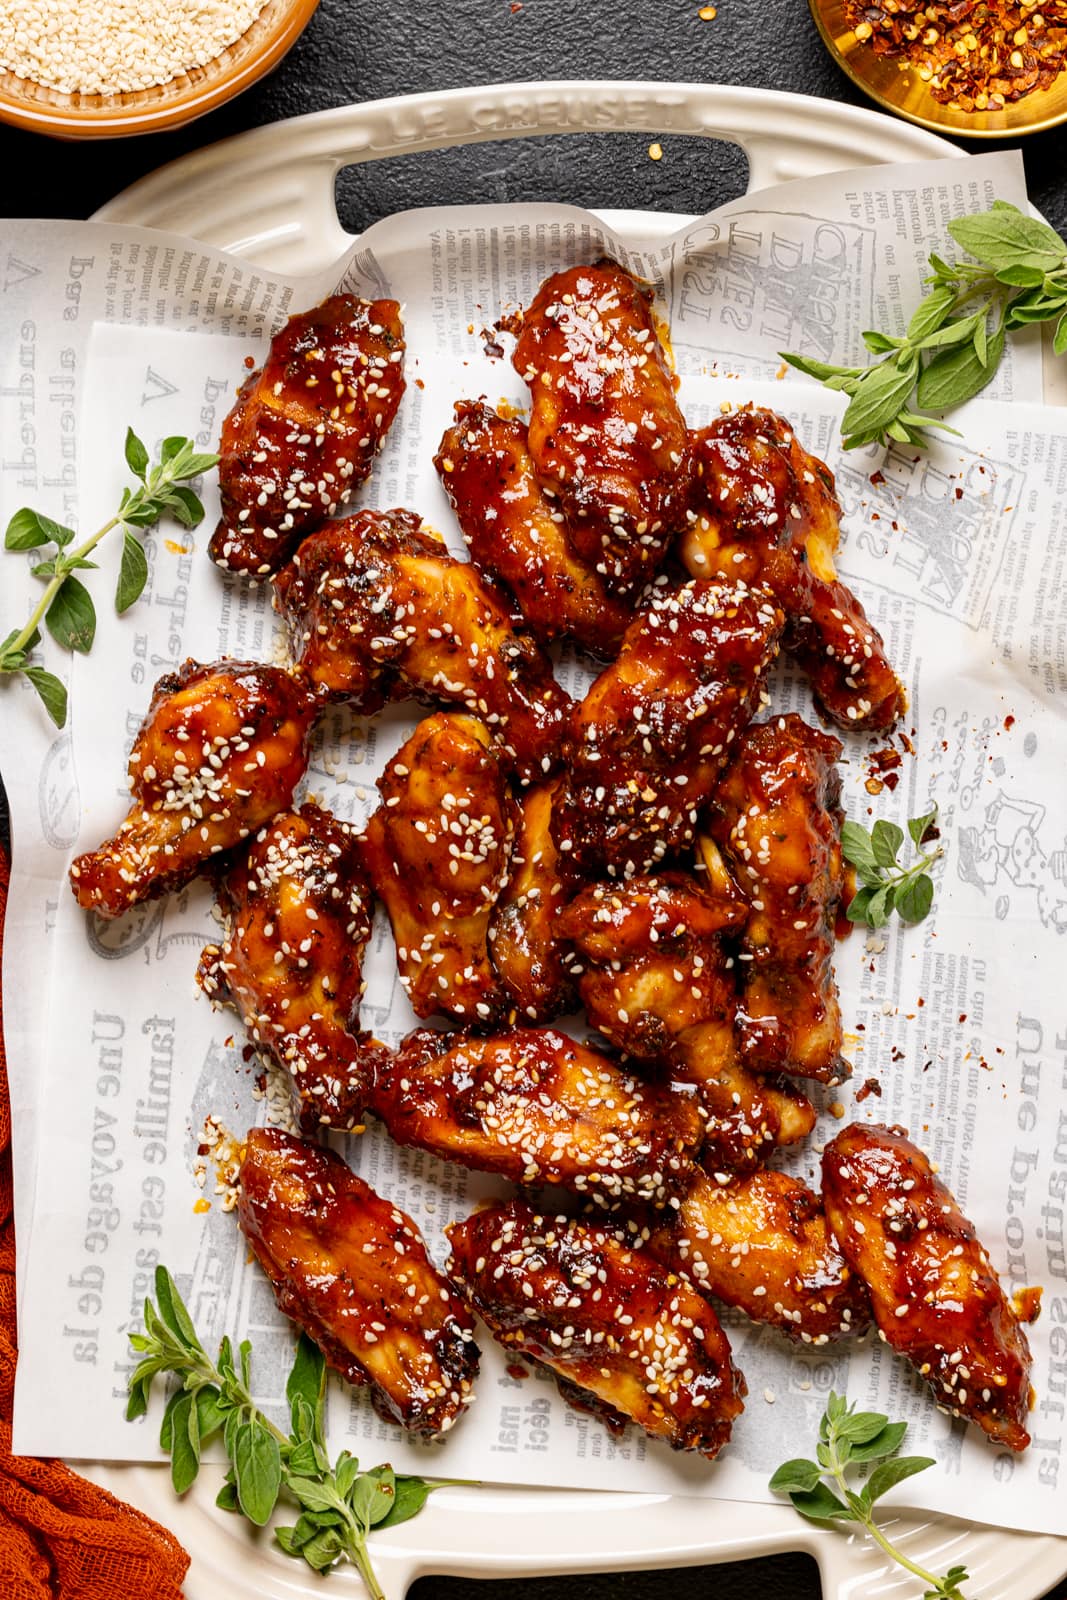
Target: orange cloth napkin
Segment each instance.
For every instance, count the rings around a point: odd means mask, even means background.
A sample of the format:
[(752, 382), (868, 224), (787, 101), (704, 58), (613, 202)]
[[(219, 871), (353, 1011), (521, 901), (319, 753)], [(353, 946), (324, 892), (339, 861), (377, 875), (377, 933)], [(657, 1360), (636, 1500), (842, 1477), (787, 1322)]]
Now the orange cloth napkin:
[[(181, 1600), (181, 1585), (190, 1559), (171, 1533), (57, 1461), (13, 1456), (10, 1450), (16, 1357), (15, 1239), (12, 1209), (11, 1122), (0, 1010), (0, 1594), (7, 1600)], [(8, 863), (0, 850), (0, 944), (7, 895)]]

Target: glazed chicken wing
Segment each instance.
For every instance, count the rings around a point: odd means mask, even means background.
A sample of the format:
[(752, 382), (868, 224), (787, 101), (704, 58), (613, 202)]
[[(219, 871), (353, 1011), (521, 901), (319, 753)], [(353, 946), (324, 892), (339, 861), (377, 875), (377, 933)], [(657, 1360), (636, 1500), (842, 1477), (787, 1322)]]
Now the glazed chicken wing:
[(813, 729), (793, 713), (750, 728), (737, 744), (734, 759), (716, 792), (708, 829), (728, 861), (750, 907), (739, 958), (742, 971), (737, 1033), (742, 1062), (758, 1070), (789, 1073), (833, 1083), (847, 1077), (850, 1069), (841, 1055), (842, 1027), (833, 967), (837, 911), (846, 885), (840, 842), (840, 779), (835, 764), (842, 751), (838, 739)]
[(847, 1261), (869, 1289), (874, 1317), (883, 1338), (928, 1381), (938, 1402), (954, 1415), (974, 1422), (997, 1443), (1019, 1452), (1028, 1446), (1027, 1416), (1031, 1401), (1031, 1357), (1025, 1331), (972, 1227), (927, 1158), (899, 1128), (851, 1123), (826, 1148), (821, 1169), (826, 1218)]
[(717, 419), (710, 427), (690, 435), (694, 470), (692, 508), (679, 551), (687, 572), (696, 577), (720, 575), (766, 586), (788, 617), (784, 643), (810, 679), (816, 699), (827, 716), (847, 729), (890, 729), (906, 707), (905, 694), (886, 657), (883, 643), (853, 592), (838, 578), (834, 563), (841, 511), (830, 468), (802, 448), (789, 424), (773, 412), (747, 406)]
[(736, 998), (732, 967), (721, 946), (721, 934), (743, 922), (747, 911), (735, 888), (726, 896), (706, 891), (681, 872), (598, 885), (585, 890), (569, 904), (558, 921), (559, 936), (573, 945), (579, 992), (589, 1020), (620, 1049), (636, 1058), (665, 1064), (674, 1078), (697, 1085), (706, 1122), (705, 1164), (726, 1172), (762, 1160), (768, 1145), (796, 1142), (806, 1136), (816, 1120), (813, 1106), (793, 1088), (762, 1081), (738, 1063), (734, 1037)]
[(520, 823), (511, 854), (507, 881), (493, 908), (489, 930), (489, 946), (494, 969), (513, 1006), (525, 1021), (545, 1022), (574, 1008), (574, 991), (559, 938), (558, 919), (571, 887), (566, 857), (560, 857), (551, 834), (552, 807), (560, 786), (559, 781), (528, 788), (522, 798)]
[(219, 470), (222, 517), (209, 545), (210, 556), (222, 568), (256, 576), (277, 571), (308, 532), (335, 511), (369, 475), (373, 460), (393, 421), (404, 390), (403, 368), (404, 344), (398, 304), (387, 299), (371, 303), (345, 294), (331, 297), (313, 309), (291, 318), (274, 337), (264, 367), (248, 375), (222, 428)]
[(80, 906), (110, 919), (140, 902), (182, 886), (215, 857), (232, 848), (289, 805), (308, 764), (307, 742), (318, 707), (303, 678), (271, 665), (223, 660), (206, 666), (188, 659), (179, 670), (158, 680), (127, 765), (133, 805), (116, 834), (97, 849), (77, 857), (70, 868), (71, 887)]
[(439, 1011), (478, 1025), (494, 1020), (505, 1008), (506, 996), (490, 963), (487, 942), (491, 914), (508, 869), (509, 850), (517, 813), (484, 723), (465, 715), (441, 712), (423, 721), (388, 765), (378, 783), (383, 802), (367, 824), (365, 858), (374, 886), (391, 919), (401, 980), (417, 1015), (425, 1018)]
[(556, 497), (570, 524), (573, 547), (582, 560), (602, 574), (613, 593), (631, 593), (653, 575), (685, 513), (688, 490), (688, 440), (671, 373), (652, 315), (651, 291), (613, 261), (559, 271), (544, 282), (524, 316), (512, 363), (531, 388), (530, 451), (542, 482)]
[(471, 565), (457, 562), (412, 512), (365, 511), (354, 517), (330, 523), (309, 537), (274, 581), (277, 603), (289, 626), (293, 651), (317, 689), (371, 714), (389, 700), (412, 695), (427, 701), (461, 706), (487, 723), (524, 779), (548, 773), (554, 763), (572, 702), (554, 679), (550, 662), (531, 636), (514, 628), (507, 611)]
[(628, 1197), (662, 1205), (687, 1181), (703, 1133), (695, 1099), (688, 1093), (644, 1085), (601, 1056), (554, 1030), (521, 1029), (489, 1039), (444, 1035), (425, 1029), (412, 1033), (378, 1078), (372, 1107), (397, 1142), (524, 1184), (555, 1184), (606, 1204)]
[(456, 404), (456, 423), (444, 434), (435, 463), (477, 570), (501, 582), (514, 597), (534, 636), (544, 644), (568, 636), (588, 651), (607, 658), (615, 654), (633, 610), (614, 595), (604, 577), (573, 550), (565, 518), (556, 499), (548, 496), (537, 480), (523, 422), (503, 418), (484, 403), (463, 401)]
[(821, 1201), (802, 1182), (781, 1172), (764, 1169), (742, 1175), (723, 1185), (699, 1170), (678, 1206), (651, 1236), (650, 1249), (669, 1265), (688, 1274), (702, 1291), (744, 1311), (754, 1321), (770, 1324), (804, 1343), (820, 1345), (842, 1336), (862, 1333), (870, 1319), (867, 1291), (846, 1264), (828, 1228)]
[(570, 772), (552, 819), (559, 850), (570, 854), (578, 876), (627, 876), (648, 869), (693, 838), (699, 814), (730, 755), (730, 747), (759, 703), (764, 672), (775, 654), (783, 616), (765, 592), (742, 585), (696, 580), (675, 591), (660, 592), (628, 628), (618, 660), (601, 673), (573, 714), (569, 744)]
[(351, 1129), (359, 1120), (369, 1084), (383, 1047), (358, 1034), (358, 1008), (362, 993), (362, 957), (371, 933), (371, 891), (352, 828), (312, 804), (281, 814), (257, 835), (247, 852), (220, 883), (220, 904), (231, 920), (223, 944), (206, 946), (201, 956), (197, 982), (211, 999), (230, 1003), (239, 1012), (253, 1040), (291, 1075), (294, 1101), (302, 1126), (310, 1132), (319, 1124)]
[(452, 1252), (449, 1269), (504, 1350), (531, 1358), (552, 1370), (564, 1397), (579, 1409), (595, 1411), (614, 1432), (630, 1421), (677, 1449), (697, 1451), (711, 1460), (729, 1440), (733, 1420), (742, 1410), (746, 1385), (732, 1361), (728, 1341), (709, 1303), (684, 1279), (614, 1231), (591, 1223), (538, 1215), (529, 1205), (517, 1201), (480, 1212), (448, 1229)]
[(446, 1432), (470, 1402), (479, 1359), (469, 1312), (430, 1259), (412, 1219), (378, 1195), (332, 1151), (300, 1141), (276, 1129), (252, 1129), (248, 1136), (239, 1178), (238, 1216), (240, 1227), (273, 1288), (280, 1309), (312, 1337), (329, 1363), (352, 1385), (370, 1387), (372, 1403), (382, 1419), (424, 1436)]

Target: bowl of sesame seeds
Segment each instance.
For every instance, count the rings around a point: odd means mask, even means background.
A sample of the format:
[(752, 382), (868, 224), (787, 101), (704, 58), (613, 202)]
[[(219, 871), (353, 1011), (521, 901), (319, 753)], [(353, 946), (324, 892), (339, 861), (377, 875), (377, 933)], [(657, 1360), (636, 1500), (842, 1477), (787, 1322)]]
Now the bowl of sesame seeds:
[(828, 50), (852, 81), (882, 108), (930, 129), (972, 139), (1011, 139), (1067, 121), (1067, 0), (809, 0), (812, 14)]
[(252, 85), (282, 60), (306, 26), (319, 0), (89, 0), (5, 0), (0, 7), (0, 119), (37, 131), (64, 138), (115, 137), (173, 128), (211, 110)]

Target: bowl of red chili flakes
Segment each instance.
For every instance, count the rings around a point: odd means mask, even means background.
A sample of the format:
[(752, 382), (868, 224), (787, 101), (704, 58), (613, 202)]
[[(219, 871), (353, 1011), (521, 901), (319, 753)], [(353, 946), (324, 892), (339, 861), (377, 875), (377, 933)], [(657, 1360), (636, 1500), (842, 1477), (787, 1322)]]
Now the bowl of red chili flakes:
[(986, 139), (1011, 138), (1067, 121), (1067, 0), (885, 0), (809, 0), (813, 16), (828, 49), (852, 81), (883, 108), (923, 126), (969, 138)]

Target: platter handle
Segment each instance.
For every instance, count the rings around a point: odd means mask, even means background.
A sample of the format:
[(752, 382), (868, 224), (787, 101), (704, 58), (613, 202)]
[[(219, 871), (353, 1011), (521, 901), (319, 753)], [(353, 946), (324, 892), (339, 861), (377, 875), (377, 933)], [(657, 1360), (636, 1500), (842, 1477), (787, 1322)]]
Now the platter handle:
[(859, 165), (963, 155), (958, 148), (930, 132), (861, 108), (793, 94), (733, 86), (600, 80), (491, 85), (371, 101), (328, 110), (258, 128), (189, 154), (134, 184), (98, 211), (95, 220), (138, 224), (183, 233), (275, 269), (295, 274), (320, 270), (336, 260), (352, 241), (336, 214), (335, 185), (338, 172), (352, 164), (452, 146), (570, 132), (641, 133), (660, 139), (683, 135), (725, 140), (740, 146), (748, 159), (748, 190)]

